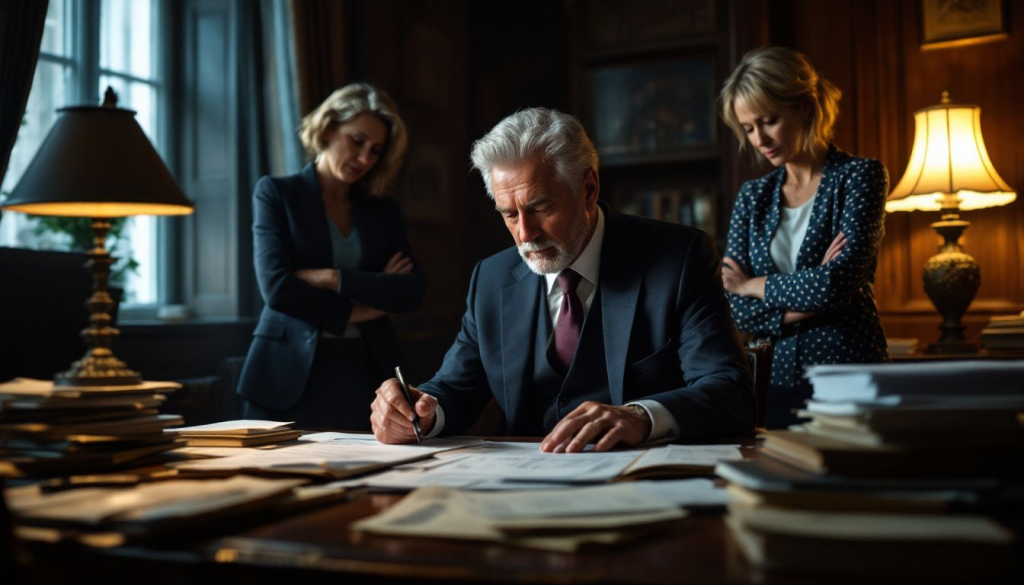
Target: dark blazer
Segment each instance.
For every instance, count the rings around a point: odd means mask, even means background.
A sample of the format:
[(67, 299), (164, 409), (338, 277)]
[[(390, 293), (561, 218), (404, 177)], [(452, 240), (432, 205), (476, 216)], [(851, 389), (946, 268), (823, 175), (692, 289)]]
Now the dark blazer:
[[(871, 362), (888, 361), (888, 354), (873, 295), (873, 285), (878, 253), (884, 230), (884, 204), (888, 189), (888, 175), (883, 165), (877, 160), (854, 157), (832, 146), (827, 155), (805, 238), (798, 253), (796, 273), (781, 274), (770, 257), (770, 243), (779, 223), (781, 190), (786, 178), (785, 166), (761, 178), (747, 182), (741, 188), (731, 217), (726, 254), (754, 276), (767, 275), (764, 300), (727, 294), (739, 329), (775, 338), (772, 370), (772, 385), (794, 387), (800, 380), (804, 366), (814, 364)], [(830, 244), (840, 231), (847, 237), (847, 245), (837, 258), (822, 267), (821, 262)], [(815, 316), (789, 326), (782, 325), (785, 310), (816, 312)]]
[[(354, 301), (391, 313), (413, 311), (421, 304), (425, 289), (425, 280), (407, 242), (397, 203), (391, 199), (372, 197), (354, 188), (351, 193), (353, 221), (360, 234), (362, 254), (359, 270), (341, 270), (341, 293), (313, 287), (294, 276), (294, 270), (332, 266), (332, 249), (327, 217), (313, 163), (295, 175), (261, 178), (253, 194), (254, 263), (261, 294), (266, 304), (254, 333), (254, 340), (240, 378), (238, 394), (270, 409), (285, 409), (295, 404), (303, 393), (321, 331), (344, 334)], [(383, 375), (399, 363), (397, 339), (389, 318), (382, 318), (356, 325)], [(413, 260), (413, 271), (402, 276), (381, 273), (391, 255), (399, 251)]]
[[(755, 402), (749, 373), (722, 288), (719, 257), (710, 238), (701, 230), (624, 215), (601, 204), (607, 216), (598, 288), (603, 321), (604, 360), (612, 403), (618, 405), (641, 398), (654, 399), (668, 408), (680, 426), (682, 439), (698, 440), (746, 433), (754, 426)], [(543, 310), (544, 278), (531, 272), (513, 247), (480, 262), (473, 271), (462, 328), (434, 378), (418, 388), (437, 397), (445, 415), (444, 434), (458, 434), (470, 426), (493, 395), (508, 433), (516, 436), (521, 430), (523, 394), (531, 391), (531, 370), (526, 366), (533, 351), (538, 310)]]

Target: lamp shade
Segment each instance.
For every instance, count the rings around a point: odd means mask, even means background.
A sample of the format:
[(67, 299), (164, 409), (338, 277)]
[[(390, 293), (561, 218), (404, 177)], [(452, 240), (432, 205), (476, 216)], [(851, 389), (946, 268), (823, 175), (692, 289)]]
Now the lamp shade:
[(952, 195), (959, 200), (959, 210), (969, 210), (1008, 204), (1016, 199), (1016, 194), (997, 173), (990, 160), (982, 135), (980, 123), (980, 108), (976, 106), (950, 104), (947, 93), (943, 92), (942, 104), (915, 112), (915, 137), (910, 161), (903, 176), (887, 199), (886, 211), (938, 211), (943, 207), (941, 201), (946, 196)]
[(194, 212), (194, 206), (180, 190), (170, 173), (134, 118), (135, 111), (115, 107), (109, 96), (103, 107), (86, 106), (70, 107), (57, 110), (61, 114), (30, 165), (9, 197), (1, 206), (6, 209), (40, 215), (105, 218), (139, 215), (184, 215)]

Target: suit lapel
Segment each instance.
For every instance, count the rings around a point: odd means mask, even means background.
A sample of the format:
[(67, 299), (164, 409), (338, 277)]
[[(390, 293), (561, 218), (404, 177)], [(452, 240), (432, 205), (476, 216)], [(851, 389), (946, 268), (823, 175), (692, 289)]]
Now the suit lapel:
[(528, 359), (534, 348), (536, 319), (540, 297), (542, 278), (531, 272), (524, 262), (520, 262), (512, 272), (514, 282), (501, 290), (501, 321), (503, 389), (504, 411), (508, 418), (508, 429), (516, 428), (516, 422), (523, 393), (529, 390), (523, 385)]
[(304, 186), (298, 194), (297, 210), (300, 215), (296, 224), (302, 227), (302, 233), (293, 234), (295, 240), (294, 244), (300, 251), (300, 256), (295, 259), (301, 267), (320, 267), (333, 266), (333, 255), (326, 210), (322, 199), (320, 187), (316, 174), (314, 164), (310, 163), (299, 173)]
[(624, 399), (624, 375), (630, 338), (643, 278), (642, 266), (636, 262), (636, 246), (631, 245), (628, 220), (618, 212), (602, 204), (606, 219), (605, 238), (603, 242), (599, 282), (606, 367), (612, 404), (621, 405)]

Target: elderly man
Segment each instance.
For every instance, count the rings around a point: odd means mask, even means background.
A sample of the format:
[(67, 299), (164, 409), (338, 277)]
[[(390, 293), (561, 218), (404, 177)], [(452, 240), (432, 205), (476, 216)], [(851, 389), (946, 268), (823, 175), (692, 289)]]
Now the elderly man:
[[(474, 423), (491, 397), (497, 401), (504, 433), (517, 436), (544, 436), (540, 449), (550, 452), (579, 452), (591, 443), (599, 452), (620, 445), (633, 446), (666, 439), (699, 441), (749, 433), (756, 413), (750, 376), (723, 290), (719, 258), (711, 239), (700, 230), (621, 214), (599, 200), (598, 155), (580, 123), (569, 114), (536, 107), (509, 116), (473, 145), (472, 160), (517, 246), (479, 262), (472, 274), (461, 331), (432, 380), (410, 390), (423, 432), (431, 436), (462, 433)], [(388, 444), (414, 441), (413, 411), (393, 379), (378, 388), (370, 421), (377, 439)]]

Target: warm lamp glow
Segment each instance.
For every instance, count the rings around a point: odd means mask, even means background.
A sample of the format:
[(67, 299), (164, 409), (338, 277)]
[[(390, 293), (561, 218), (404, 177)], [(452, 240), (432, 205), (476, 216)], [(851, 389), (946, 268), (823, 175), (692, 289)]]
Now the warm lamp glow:
[(191, 206), (137, 202), (125, 203), (83, 202), (54, 202), (52, 203), (28, 203), (12, 205), (4, 205), (5, 209), (35, 215), (69, 217), (106, 218), (115, 218), (139, 215), (189, 215), (195, 210)]
[(156, 151), (134, 118), (134, 111), (117, 108), (117, 94), (108, 87), (102, 107), (82, 106), (59, 109), (60, 115), (12, 193), (0, 205), (3, 209), (39, 215), (90, 218), (93, 231), (93, 248), (88, 251), (89, 262), (85, 265), (93, 274), (93, 293), (86, 304), (90, 311), (90, 326), (81, 332), (88, 348), (84, 357), (72, 364), (71, 369), (55, 375), (54, 384), (61, 386), (132, 386), (143, 382), (140, 374), (115, 357), (110, 347), (120, 332), (112, 325), (110, 311), (114, 304), (107, 285), (113, 260), (106, 248), (106, 237), (112, 226), (110, 219), (138, 215), (184, 215), (194, 212), (194, 206), (181, 191)]
[(956, 196), (960, 210), (969, 210), (1008, 204), (1016, 199), (1016, 194), (996, 172), (990, 160), (981, 132), (979, 106), (949, 105), (948, 95), (944, 91), (942, 104), (915, 112), (915, 137), (910, 161), (902, 178), (890, 194), (886, 206), (886, 211), (938, 211), (943, 208), (942, 202), (950, 195)]

